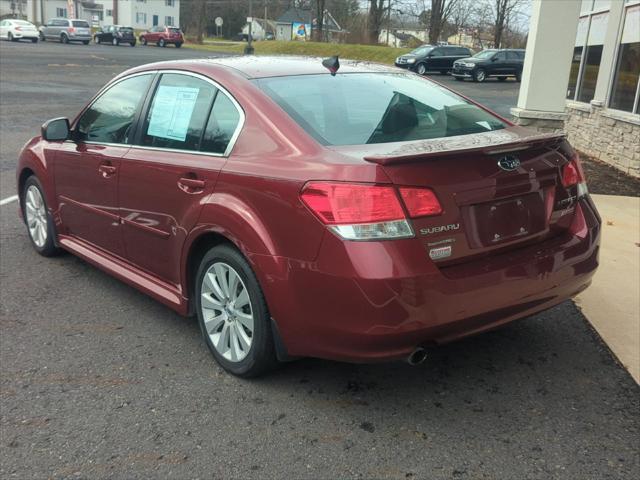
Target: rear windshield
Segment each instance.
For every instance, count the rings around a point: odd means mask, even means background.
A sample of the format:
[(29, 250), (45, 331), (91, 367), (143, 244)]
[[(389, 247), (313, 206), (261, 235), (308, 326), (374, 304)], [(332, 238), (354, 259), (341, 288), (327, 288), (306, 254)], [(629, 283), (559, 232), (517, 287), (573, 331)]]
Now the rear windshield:
[(134, 31), (133, 28), (129, 27), (119, 27), (119, 31), (124, 32), (128, 32), (130, 33)]
[(74, 20), (73, 19), (72, 24), (75, 27), (86, 28), (90, 28), (88, 22), (81, 20)]
[(168, 30), (172, 33), (180, 33), (180, 29), (178, 28), (169, 28)]
[(32, 26), (34, 25), (29, 22), (20, 20), (12, 20), (14, 24), (19, 25), (28, 26)]
[(485, 132), (505, 128), (505, 124), (497, 118), (446, 89), (412, 74), (352, 73), (333, 76), (328, 74), (265, 78), (255, 80), (261, 89), (268, 95), (316, 140), (325, 145), (356, 145), (421, 140)]

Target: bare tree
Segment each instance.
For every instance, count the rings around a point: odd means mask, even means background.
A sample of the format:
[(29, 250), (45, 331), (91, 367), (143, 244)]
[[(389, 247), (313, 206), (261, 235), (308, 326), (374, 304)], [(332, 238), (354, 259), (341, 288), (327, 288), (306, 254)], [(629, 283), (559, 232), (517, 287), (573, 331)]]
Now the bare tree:
[(389, 8), (389, 4), (388, 0), (369, 0), (368, 30), (370, 43), (377, 43), (382, 25), (384, 20), (387, 8)]
[(431, 0), (431, 7), (429, 19), (429, 44), (437, 44), (444, 26), (453, 10), (460, 0)]
[(496, 48), (500, 48), (505, 30), (509, 20), (519, 7), (524, 4), (525, 0), (494, 0), (493, 10), (494, 18), (494, 44)]
[(316, 12), (315, 40), (320, 42), (324, 40), (323, 27), (324, 29), (324, 19), (325, 15), (324, 15), (326, 4), (326, 0), (315, 0)]

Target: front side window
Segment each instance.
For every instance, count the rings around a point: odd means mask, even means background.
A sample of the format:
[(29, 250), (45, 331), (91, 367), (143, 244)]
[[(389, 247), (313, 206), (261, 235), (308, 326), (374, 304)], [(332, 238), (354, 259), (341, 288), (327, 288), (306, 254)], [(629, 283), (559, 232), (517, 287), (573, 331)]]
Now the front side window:
[(150, 147), (196, 151), (200, 149), (200, 145), (203, 133), (217, 89), (210, 83), (195, 77), (179, 74), (167, 73), (162, 75), (161, 79), (156, 89), (145, 123), (141, 144)]
[(609, 105), (612, 108), (629, 112), (640, 113), (638, 102), (640, 83), (640, 5), (635, 5), (626, 8), (624, 25), (617, 59), (614, 80)]
[(265, 78), (256, 80), (261, 89), (268, 95), (304, 129), (322, 145), (353, 145), (410, 141), (486, 132), (505, 128), (505, 124), (497, 118), (445, 88), (413, 75), (403, 74), (355, 73), (357, 74), (315, 75)]
[(101, 143), (111, 143), (126, 144), (130, 141), (131, 128), (137, 112), (147, 91), (152, 78), (152, 74), (145, 74), (122, 80), (111, 87), (98, 98), (82, 115), (78, 122), (76, 130), (77, 140)]

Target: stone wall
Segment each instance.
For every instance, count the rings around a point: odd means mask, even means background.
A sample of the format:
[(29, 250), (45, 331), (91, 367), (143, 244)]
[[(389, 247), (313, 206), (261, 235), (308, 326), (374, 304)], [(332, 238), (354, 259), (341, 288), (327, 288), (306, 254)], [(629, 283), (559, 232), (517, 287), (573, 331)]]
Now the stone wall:
[(565, 126), (568, 139), (574, 148), (606, 163), (610, 164), (624, 172), (635, 177), (640, 177), (640, 116), (615, 112), (593, 105), (567, 103)]

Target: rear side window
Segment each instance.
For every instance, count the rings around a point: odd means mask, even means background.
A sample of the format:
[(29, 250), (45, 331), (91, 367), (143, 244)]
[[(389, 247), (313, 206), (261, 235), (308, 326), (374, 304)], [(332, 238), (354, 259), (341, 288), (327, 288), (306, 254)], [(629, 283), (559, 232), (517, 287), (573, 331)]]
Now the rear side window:
[(493, 58), (497, 60), (498, 61), (502, 61), (506, 60), (506, 52), (502, 51), (504, 52), (498, 52)]
[(218, 92), (205, 132), (201, 149), (204, 151), (219, 154), (224, 154), (237, 128), (240, 121), (240, 115), (238, 110), (229, 98), (224, 93)]
[(162, 75), (147, 115), (141, 143), (145, 146), (185, 150), (199, 150), (203, 133), (217, 89), (211, 84), (201, 79), (187, 75), (167, 73)]
[(90, 26), (88, 23), (88, 22), (81, 20), (74, 20), (72, 21), (72, 25), (73, 27), (86, 28), (90, 28)]
[(180, 33), (180, 29), (178, 28), (168, 28), (170, 34), (171, 33)]
[(518, 52), (512, 51), (508, 51), (507, 54), (507, 59), (510, 60), (520, 60), (521, 58)]
[(132, 125), (136, 114), (146, 93), (153, 75), (147, 75), (141, 75), (120, 81), (105, 92), (84, 112), (78, 122), (77, 129), (78, 140), (102, 143), (128, 143)]
[(353, 74), (323, 75), (310, 75), (266, 78), (255, 80), (259, 86), (316, 140), (325, 145), (353, 145), (396, 142), (429, 139), (485, 132), (505, 128), (505, 124), (499, 119), (448, 90), (425, 79), (404, 73), (357, 73)]

